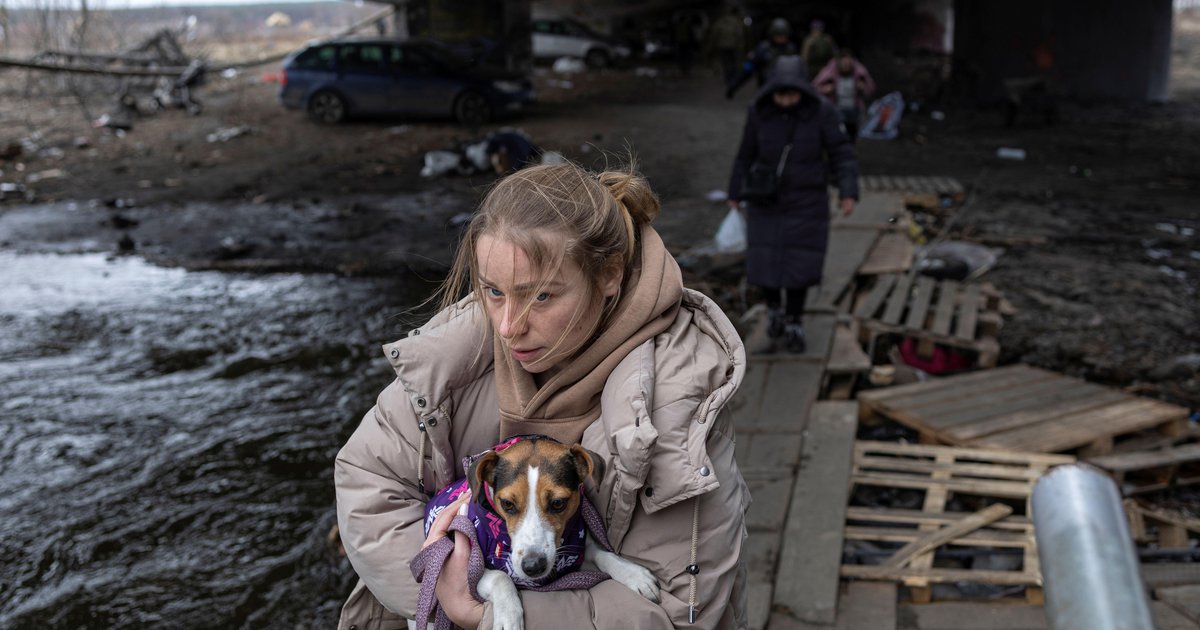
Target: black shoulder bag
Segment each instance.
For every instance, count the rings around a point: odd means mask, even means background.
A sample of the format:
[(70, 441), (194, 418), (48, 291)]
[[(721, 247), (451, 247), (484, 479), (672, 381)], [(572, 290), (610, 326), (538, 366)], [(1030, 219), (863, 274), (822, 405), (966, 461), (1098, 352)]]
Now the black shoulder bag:
[(740, 197), (744, 201), (758, 205), (768, 205), (774, 202), (778, 195), (779, 187), (787, 157), (792, 147), (797, 120), (793, 120), (788, 136), (789, 141), (783, 150), (778, 164), (774, 167), (757, 159), (750, 167), (744, 179)]

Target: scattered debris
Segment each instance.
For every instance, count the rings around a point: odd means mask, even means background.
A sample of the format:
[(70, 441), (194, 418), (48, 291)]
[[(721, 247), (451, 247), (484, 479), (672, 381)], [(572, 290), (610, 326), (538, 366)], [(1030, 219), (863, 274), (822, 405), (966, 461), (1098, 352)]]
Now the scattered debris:
[(129, 233), (125, 233), (117, 242), (118, 251), (126, 253), (134, 251), (136, 248), (136, 243)]
[(553, 151), (547, 152), (539, 159), (539, 149), (523, 130), (512, 128), (501, 128), (477, 141), (466, 142), (453, 149), (431, 151), (425, 154), (421, 177), (432, 177), (450, 174), (467, 175), (483, 172), (506, 173), (535, 164), (558, 163), (563, 160), (562, 154)]
[(119, 213), (115, 213), (110, 217), (109, 224), (114, 228), (123, 230), (135, 227), (141, 223), (138, 220), (129, 218)]
[(1008, 147), (1002, 147), (997, 149), (996, 154), (997, 158), (1018, 161), (1023, 161), (1026, 157), (1025, 149)]
[(19, 198), (24, 199), (27, 197), (27, 187), (21, 184), (5, 182), (0, 182), (0, 201)]
[(717, 203), (727, 201), (728, 199), (728, 195), (726, 191), (717, 189), (711, 191), (706, 194), (706, 199), (711, 202)]
[(10, 161), (19, 158), (23, 152), (23, 147), (21, 143), (17, 142), (8, 142), (0, 151), (0, 160)]
[(26, 184), (32, 184), (47, 180), (60, 179), (66, 176), (66, 172), (61, 169), (56, 168), (30, 174), (26, 178)]
[(903, 96), (898, 92), (891, 92), (872, 103), (868, 109), (865, 122), (859, 132), (859, 137), (868, 139), (883, 140), (890, 140), (896, 138), (899, 134), (899, 125), (905, 106)]
[(545, 82), (548, 86), (562, 89), (574, 89), (574, 82), (567, 80), (549, 79)]
[(234, 127), (221, 128), (214, 132), (207, 135), (205, 140), (209, 143), (226, 142), (230, 140), (253, 133), (253, 128), (248, 125), (239, 125)]
[(654, 78), (658, 76), (658, 69), (651, 67), (639, 67), (635, 69), (635, 76), (641, 77)]
[(565, 74), (573, 74), (585, 72), (587, 68), (586, 64), (580, 59), (569, 57), (561, 57), (556, 60), (552, 67), (554, 72)]
[(77, 149), (86, 149), (91, 147), (91, 140), (84, 136), (77, 136), (73, 142), (73, 146)]
[(981, 276), (995, 265), (1001, 251), (966, 241), (942, 241), (918, 248), (916, 267), (919, 273), (939, 279), (951, 279), (960, 281)]

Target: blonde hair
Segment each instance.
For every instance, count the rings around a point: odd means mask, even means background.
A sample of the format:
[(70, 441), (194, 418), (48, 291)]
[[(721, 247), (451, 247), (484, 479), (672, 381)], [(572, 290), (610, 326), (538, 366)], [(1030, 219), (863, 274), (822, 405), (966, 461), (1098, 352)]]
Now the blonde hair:
[[(624, 286), (640, 263), (640, 228), (652, 222), (661, 211), (659, 200), (631, 162), (627, 170), (594, 172), (572, 163), (535, 166), (520, 170), (498, 181), (485, 197), (466, 229), (450, 272), (439, 292), (441, 309), (453, 307), (464, 295), (481, 287), (476, 251), (480, 237), (485, 235), (509, 242), (523, 251), (540, 277), (541, 287), (531, 293), (536, 296), (565, 263), (575, 264), (590, 281), (590, 300), (594, 302), (600, 294), (602, 277), (616, 265), (621, 265)], [(599, 329), (606, 326), (620, 298), (619, 292), (603, 309), (598, 320)], [(570, 323), (573, 327), (584, 313), (577, 312)], [(527, 313), (532, 304), (532, 297), (522, 316)]]

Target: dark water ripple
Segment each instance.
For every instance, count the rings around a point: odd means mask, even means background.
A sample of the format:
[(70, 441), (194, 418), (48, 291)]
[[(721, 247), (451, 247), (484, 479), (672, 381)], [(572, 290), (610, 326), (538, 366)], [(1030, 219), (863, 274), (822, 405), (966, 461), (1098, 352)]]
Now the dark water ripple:
[(406, 280), (352, 279), (315, 275), (238, 276), (157, 268), (131, 258), (110, 260), (101, 255), (22, 255), (0, 252), (0, 627), (150, 627), (207, 628), (248, 627), (331, 627), (353, 576), (344, 561), (331, 554), (324, 538), (334, 522), (331, 459), (391, 375), (377, 345), (405, 331), (400, 313), (428, 288)]

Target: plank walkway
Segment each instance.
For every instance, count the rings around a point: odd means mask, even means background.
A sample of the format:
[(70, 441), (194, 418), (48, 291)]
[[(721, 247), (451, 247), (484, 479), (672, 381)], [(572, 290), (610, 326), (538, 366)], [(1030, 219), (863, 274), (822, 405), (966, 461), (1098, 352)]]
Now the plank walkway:
[[(737, 460), (754, 498), (747, 517), (748, 537), (743, 552), (748, 562), (748, 626), (753, 630), (891, 630), (898, 627), (974, 629), (1046, 628), (1041, 606), (991, 602), (953, 602), (900, 606), (896, 582), (846, 581), (839, 578), (847, 517), (865, 515), (848, 505), (858, 411), (855, 401), (818, 401), (839, 322), (849, 320), (849, 298), (856, 271), (882, 235), (895, 229), (891, 219), (903, 213), (903, 192), (871, 193), (876, 184), (899, 192), (911, 183), (881, 180), (868, 183), (856, 214), (848, 219), (834, 219), (821, 291), (810, 291), (805, 323), (809, 344), (806, 354), (750, 356), (746, 379), (730, 405), (737, 437)], [(1200, 577), (1174, 566), (1147, 566), (1147, 583), (1178, 601), (1192, 593), (1183, 589), (1169, 592), (1166, 588), (1194, 584)], [(1200, 630), (1186, 615), (1193, 612), (1156, 601), (1154, 611), (1161, 627)], [(1009, 516), (965, 537), (1024, 535), (1028, 524), (1018, 517)], [(922, 514), (923, 535), (935, 534), (953, 524)], [(916, 182), (916, 188), (950, 188), (944, 183)], [(888, 518), (905, 518), (904, 514), (888, 514)]]

